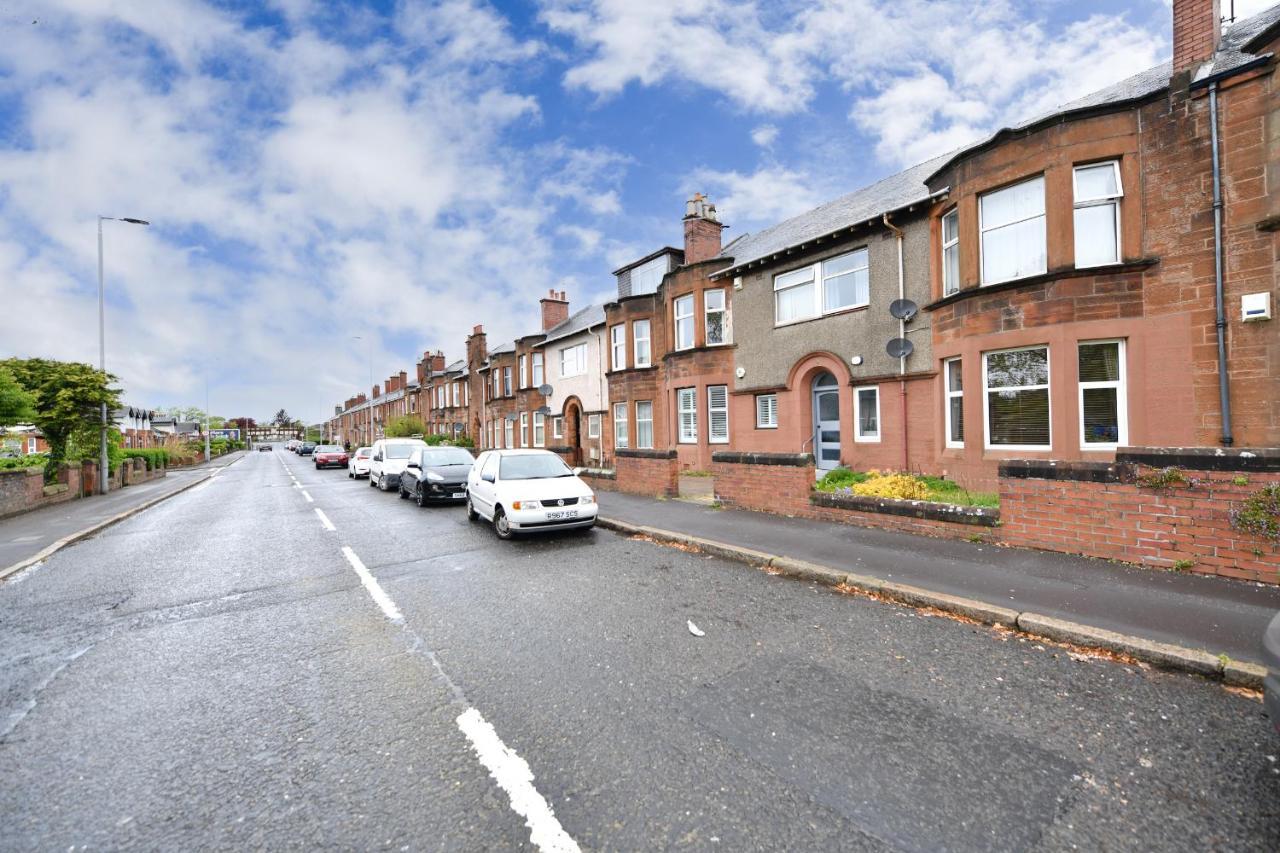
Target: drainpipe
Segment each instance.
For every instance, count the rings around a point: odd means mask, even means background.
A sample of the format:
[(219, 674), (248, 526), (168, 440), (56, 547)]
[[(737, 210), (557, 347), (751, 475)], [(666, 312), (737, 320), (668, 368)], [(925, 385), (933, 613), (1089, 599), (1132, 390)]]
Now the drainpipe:
[(1213, 194), (1216, 334), (1217, 343), (1220, 405), (1222, 416), (1222, 445), (1229, 447), (1234, 443), (1229, 395), (1226, 337), (1227, 324), (1224, 303), (1223, 243), (1222, 229), (1223, 204), (1221, 188), (1221, 172), (1219, 154), (1218, 111), (1217, 94), (1219, 84), (1215, 81), (1209, 86)]
[[(900, 388), (900, 399), (902, 430), (902, 460), (904, 473), (909, 471), (909, 456), (908, 441), (909, 435), (907, 389), (905, 380), (906, 366), (906, 357), (902, 355), (899, 359)], [(904, 232), (890, 221), (890, 217), (888, 213), (882, 215), (882, 223), (895, 235), (897, 252), (898, 280), (898, 293), (899, 299), (905, 298), (904, 243)], [(905, 339), (905, 320), (899, 318), (899, 338)]]

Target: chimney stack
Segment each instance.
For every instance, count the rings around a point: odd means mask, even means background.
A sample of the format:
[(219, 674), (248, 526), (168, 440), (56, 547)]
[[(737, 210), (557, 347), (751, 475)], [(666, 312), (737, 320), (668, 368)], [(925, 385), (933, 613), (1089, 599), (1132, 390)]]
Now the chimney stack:
[(569, 305), (566, 292), (551, 289), (548, 296), (540, 300), (542, 319), (542, 330), (545, 332), (568, 319), (569, 315)]
[(1173, 0), (1173, 72), (1194, 71), (1204, 62), (1210, 59), (1217, 50), (1221, 35), (1220, 0)]
[(431, 358), (431, 368), (433, 372), (443, 372), (447, 366), (443, 351), (438, 350)]
[(700, 193), (696, 193), (686, 204), (686, 213), (684, 217), (684, 263), (689, 264), (697, 263), (717, 256), (722, 249), (721, 234), (723, 226), (719, 220), (715, 205)]
[(398, 382), (398, 389), (407, 389), (407, 375), (406, 371), (399, 371)]
[(366, 395), (362, 392), (357, 396), (355, 401), (357, 405), (367, 403), (367, 399)]
[(376, 399), (381, 396), (381, 386), (376, 384), (372, 387), (372, 399)]

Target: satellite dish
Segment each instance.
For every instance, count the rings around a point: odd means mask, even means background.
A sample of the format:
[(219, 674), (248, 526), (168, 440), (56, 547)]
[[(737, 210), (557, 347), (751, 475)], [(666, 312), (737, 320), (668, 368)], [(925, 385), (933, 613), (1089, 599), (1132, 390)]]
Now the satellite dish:
[(551, 385), (544, 383), (538, 387), (538, 392), (545, 397), (550, 397), (553, 393), (553, 389)]
[(905, 338), (894, 338), (889, 341), (886, 347), (887, 354), (893, 358), (904, 358), (912, 354), (914, 350), (914, 346), (912, 342)]
[(913, 300), (903, 298), (894, 300), (890, 305), (889, 310), (890, 314), (895, 318), (905, 321), (909, 321), (918, 313), (919, 307)]
[(535, 410), (537, 413), (545, 415), (551, 414), (551, 407), (544, 405)]

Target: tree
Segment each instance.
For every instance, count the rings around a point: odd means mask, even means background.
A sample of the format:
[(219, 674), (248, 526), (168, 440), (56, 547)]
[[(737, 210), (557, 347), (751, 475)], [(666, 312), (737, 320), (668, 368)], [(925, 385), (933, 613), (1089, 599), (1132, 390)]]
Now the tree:
[(87, 364), (34, 358), (30, 359), (8, 359), (0, 363), (34, 398), (33, 424), (40, 429), (50, 447), (50, 458), (45, 470), (46, 481), (56, 480), (58, 467), (67, 457), (68, 442), (75, 436), (78, 446), (96, 446), (89, 439), (101, 429), (101, 408), (104, 403), (110, 412), (120, 407), (120, 388), (110, 387), (117, 377), (96, 369)]
[(177, 421), (183, 421), (203, 423), (205, 418), (205, 414), (203, 410), (197, 407), (189, 406), (185, 407), (181, 406), (174, 406), (160, 411)]
[(384, 433), (386, 437), (407, 437), (417, 435), (423, 435), (426, 431), (423, 421), (415, 415), (405, 415), (391, 419), (388, 423)]
[(285, 409), (278, 410), (271, 422), (272, 425), (281, 428), (289, 428), (294, 425), (293, 421)]
[(35, 401), (34, 395), (20, 385), (10, 370), (0, 366), (0, 427), (32, 422), (35, 415), (34, 405)]
[(247, 430), (257, 428), (257, 424), (256, 420), (250, 417), (237, 417), (226, 420), (226, 426), (240, 429), (244, 434)]

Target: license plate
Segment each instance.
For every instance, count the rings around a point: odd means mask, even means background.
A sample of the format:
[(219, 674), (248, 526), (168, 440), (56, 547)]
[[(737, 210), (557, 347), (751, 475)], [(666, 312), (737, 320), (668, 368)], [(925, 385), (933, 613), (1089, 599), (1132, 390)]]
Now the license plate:
[(550, 520), (557, 520), (575, 518), (578, 516), (578, 510), (565, 510), (563, 511), (551, 511), (547, 512), (547, 518)]
[(455, 492), (451, 494), (453, 499), (461, 499), (465, 498), (466, 494), (465, 492)]

